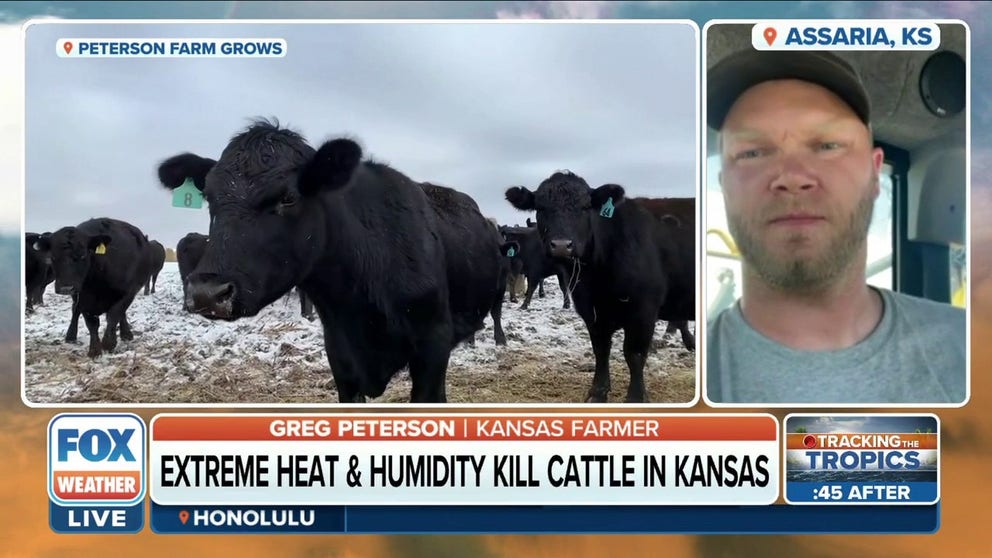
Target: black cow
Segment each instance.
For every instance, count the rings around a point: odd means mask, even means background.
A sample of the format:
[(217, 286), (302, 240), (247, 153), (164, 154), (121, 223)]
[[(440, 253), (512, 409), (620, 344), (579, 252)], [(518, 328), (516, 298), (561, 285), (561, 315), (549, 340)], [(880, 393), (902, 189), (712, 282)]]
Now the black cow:
[(25, 233), (25, 271), (26, 305), (26, 311), (33, 314), (35, 305), (44, 306), (44, 292), (49, 284), (55, 280), (54, 271), (52, 266), (50, 253), (38, 250), (38, 240), (50, 238), (50, 233)]
[(144, 291), (144, 295), (151, 293), (155, 293), (155, 288), (158, 276), (164, 266), (166, 254), (164, 246), (156, 240), (150, 240), (147, 244), (151, 266), (150, 274), (145, 284)]
[[(395, 373), (408, 366), (413, 386), (410, 397), (413, 402), (446, 402), (445, 379), (451, 349), (479, 329), (497, 287), (498, 276), (484, 279), (488, 288), (451, 290), (448, 270), (458, 268), (467, 256), (446, 253), (447, 224), (442, 222), (443, 206), (418, 183), (388, 165), (364, 160), (360, 145), (345, 137), (326, 142), (316, 151), (297, 133), (260, 120), (232, 138), (217, 162), (184, 152), (161, 163), (158, 178), (168, 188), (177, 188), (189, 176), (208, 202), (211, 218), (210, 242), (200, 263), (187, 280), (186, 304), (195, 312), (212, 319), (232, 320), (254, 315), (298, 285), (313, 302), (324, 326), (325, 348), (341, 402), (360, 402), (381, 395)], [(453, 280), (466, 283), (481, 281), (473, 268)], [(469, 251), (476, 241), (466, 238), (454, 248)], [(479, 300), (452, 300), (452, 293), (461, 293)], [(498, 243), (494, 233), (490, 252), (498, 254)], [(455, 308), (464, 309), (465, 315), (453, 315)]]
[[(74, 227), (64, 227), (52, 233), (51, 238), (38, 240), (39, 249), (50, 252), (55, 274), (55, 293), (63, 295), (72, 295), (73, 303), (70, 324), (65, 338), (66, 342), (75, 342), (77, 338), (78, 320), (82, 314), (90, 334), (89, 357), (94, 358), (106, 351), (113, 351), (117, 344), (117, 329), (119, 325), (121, 339), (128, 341), (133, 340), (133, 333), (127, 319), (126, 312), (152, 271), (145, 235), (135, 226), (123, 221), (107, 218), (99, 218), (86, 221)], [(99, 335), (99, 316), (107, 314), (107, 323), (101, 346)]]
[[(635, 198), (640, 204), (644, 206), (667, 227), (673, 227), (681, 232), (681, 242), (687, 242), (686, 235), (693, 233), (693, 225), (695, 221), (695, 200), (691, 198)], [(685, 348), (690, 351), (695, 350), (694, 338), (688, 327), (688, 320), (676, 320), (668, 322), (665, 335), (680, 332)]]
[(582, 178), (570, 172), (556, 172), (542, 182), (534, 193), (525, 187), (511, 187), (506, 192), (506, 199), (519, 210), (535, 211), (538, 230), (549, 254), (562, 260), (579, 262), (572, 293), (575, 308), (587, 326), (596, 360), (594, 377), (586, 402), (606, 402), (610, 389), (609, 358), (613, 334), (620, 329), (624, 329), (624, 354), (630, 373), (626, 402), (646, 402), (643, 372), (657, 320), (686, 321), (695, 319), (694, 219), (656, 217), (640, 199), (625, 199), (624, 187), (614, 184), (607, 184), (594, 189)]
[(186, 235), (177, 242), (176, 253), (177, 262), (185, 299), (186, 285), (186, 280), (198, 264), (206, 250), (208, 235), (191, 232)]
[(456, 331), (470, 332), (456, 340), (455, 344), (466, 341), (473, 346), (475, 342), (475, 332), (483, 328), (483, 319), (488, 312), (494, 321), (494, 339), (496, 345), (506, 345), (506, 339), (501, 320), (501, 311), (509, 273), (509, 266), (505, 259), (505, 252), (511, 248), (515, 251), (519, 249), (518, 244), (505, 242), (490, 220), (484, 217), (477, 203), (469, 196), (451, 188), (424, 181), (421, 186), (427, 195), (438, 221), (445, 254), (450, 304)]
[(514, 256), (513, 265), (513, 271), (526, 277), (528, 285), (524, 302), (520, 308), (527, 309), (536, 290), (538, 290), (540, 299), (544, 297), (543, 280), (553, 275), (557, 277), (564, 301), (563, 308), (570, 309), (570, 299), (568, 291), (568, 281), (570, 277), (569, 264), (564, 264), (559, 260), (550, 256), (544, 247), (537, 229), (532, 227), (511, 227), (503, 226), (500, 230), (504, 239), (517, 242), (519, 246), (519, 252)]

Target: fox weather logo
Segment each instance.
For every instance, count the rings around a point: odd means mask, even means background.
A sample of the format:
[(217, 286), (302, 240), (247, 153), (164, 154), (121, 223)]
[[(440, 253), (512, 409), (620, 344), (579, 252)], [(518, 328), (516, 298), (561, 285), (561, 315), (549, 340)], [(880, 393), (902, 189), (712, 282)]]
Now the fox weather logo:
[(146, 490), (145, 443), (145, 424), (141, 418), (131, 413), (107, 414), (81, 414), (68, 413), (58, 415), (50, 421), (48, 431), (48, 490), (50, 502), (50, 525), (56, 532), (131, 533), (140, 531), (144, 521), (144, 499)]

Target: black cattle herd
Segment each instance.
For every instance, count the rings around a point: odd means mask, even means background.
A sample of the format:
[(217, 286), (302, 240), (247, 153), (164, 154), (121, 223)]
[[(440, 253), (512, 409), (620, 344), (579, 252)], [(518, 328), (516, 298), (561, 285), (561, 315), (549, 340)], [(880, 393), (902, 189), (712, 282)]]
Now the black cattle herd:
[[(360, 402), (381, 396), (395, 374), (407, 367), (412, 384), (411, 403), (446, 403), (446, 372), (451, 351), (461, 343), (474, 343), (487, 315), (493, 320), (496, 345), (507, 344), (500, 316), (508, 284), (516, 274), (528, 278), (524, 308), (546, 277), (557, 276), (566, 308), (573, 306), (587, 327), (595, 359), (595, 374), (585, 402), (606, 402), (610, 391), (609, 359), (614, 332), (624, 330), (623, 352), (630, 374), (626, 402), (646, 402), (643, 372), (658, 319), (668, 321), (668, 332), (680, 331), (686, 349), (696, 349), (687, 322), (695, 320), (695, 200), (691, 198), (628, 198), (621, 185), (607, 184), (593, 188), (579, 175), (557, 170), (532, 190), (519, 185), (506, 190), (505, 199), (517, 209), (536, 213), (526, 226), (501, 226), (486, 218), (473, 198), (447, 186), (415, 181), (391, 166), (365, 158), (361, 147), (351, 139), (333, 139), (314, 149), (296, 132), (259, 120), (232, 138), (217, 160), (185, 152), (165, 159), (156, 170), (161, 186), (173, 190), (191, 178), (209, 206), (210, 236), (191, 232), (179, 241), (176, 252), (186, 311), (216, 321), (250, 317), (296, 288), (304, 315), (321, 319), (326, 353), (341, 403)], [(152, 292), (165, 259), (165, 248), (128, 222), (99, 217), (49, 233), (26, 235), (26, 286), (28, 313), (53, 281), (55, 294), (72, 296), (72, 314), (65, 340), (75, 342), (80, 314), (90, 334), (89, 357), (115, 350), (118, 328), (122, 340), (134, 338), (126, 313), (139, 291)], [(99, 316), (107, 315), (103, 340), (99, 339)]]

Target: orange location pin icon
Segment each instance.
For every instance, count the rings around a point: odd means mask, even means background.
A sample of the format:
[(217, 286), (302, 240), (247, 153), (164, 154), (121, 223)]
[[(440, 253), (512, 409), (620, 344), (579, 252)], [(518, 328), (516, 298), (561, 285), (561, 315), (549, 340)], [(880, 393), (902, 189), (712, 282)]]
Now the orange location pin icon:
[(777, 35), (777, 31), (771, 27), (767, 27), (764, 31), (763, 35), (768, 45), (771, 46), (774, 42)]
[(71, 53), (73, 46), (72, 42), (67, 41), (63, 44), (63, 48), (67, 54)]
[(184, 526), (187, 522), (189, 518), (189, 512), (185, 510), (183, 510), (179, 512), (179, 518)]

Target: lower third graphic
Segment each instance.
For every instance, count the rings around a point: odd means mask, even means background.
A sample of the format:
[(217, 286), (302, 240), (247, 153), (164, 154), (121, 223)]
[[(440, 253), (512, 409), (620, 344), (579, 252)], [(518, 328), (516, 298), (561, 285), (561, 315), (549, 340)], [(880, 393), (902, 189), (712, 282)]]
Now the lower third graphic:
[(785, 423), (786, 436), (785, 499), (790, 504), (888, 504), (894, 505), (933, 504), (939, 500), (939, 422), (935, 415), (834, 415), (828, 416), (797, 414), (787, 416)]

